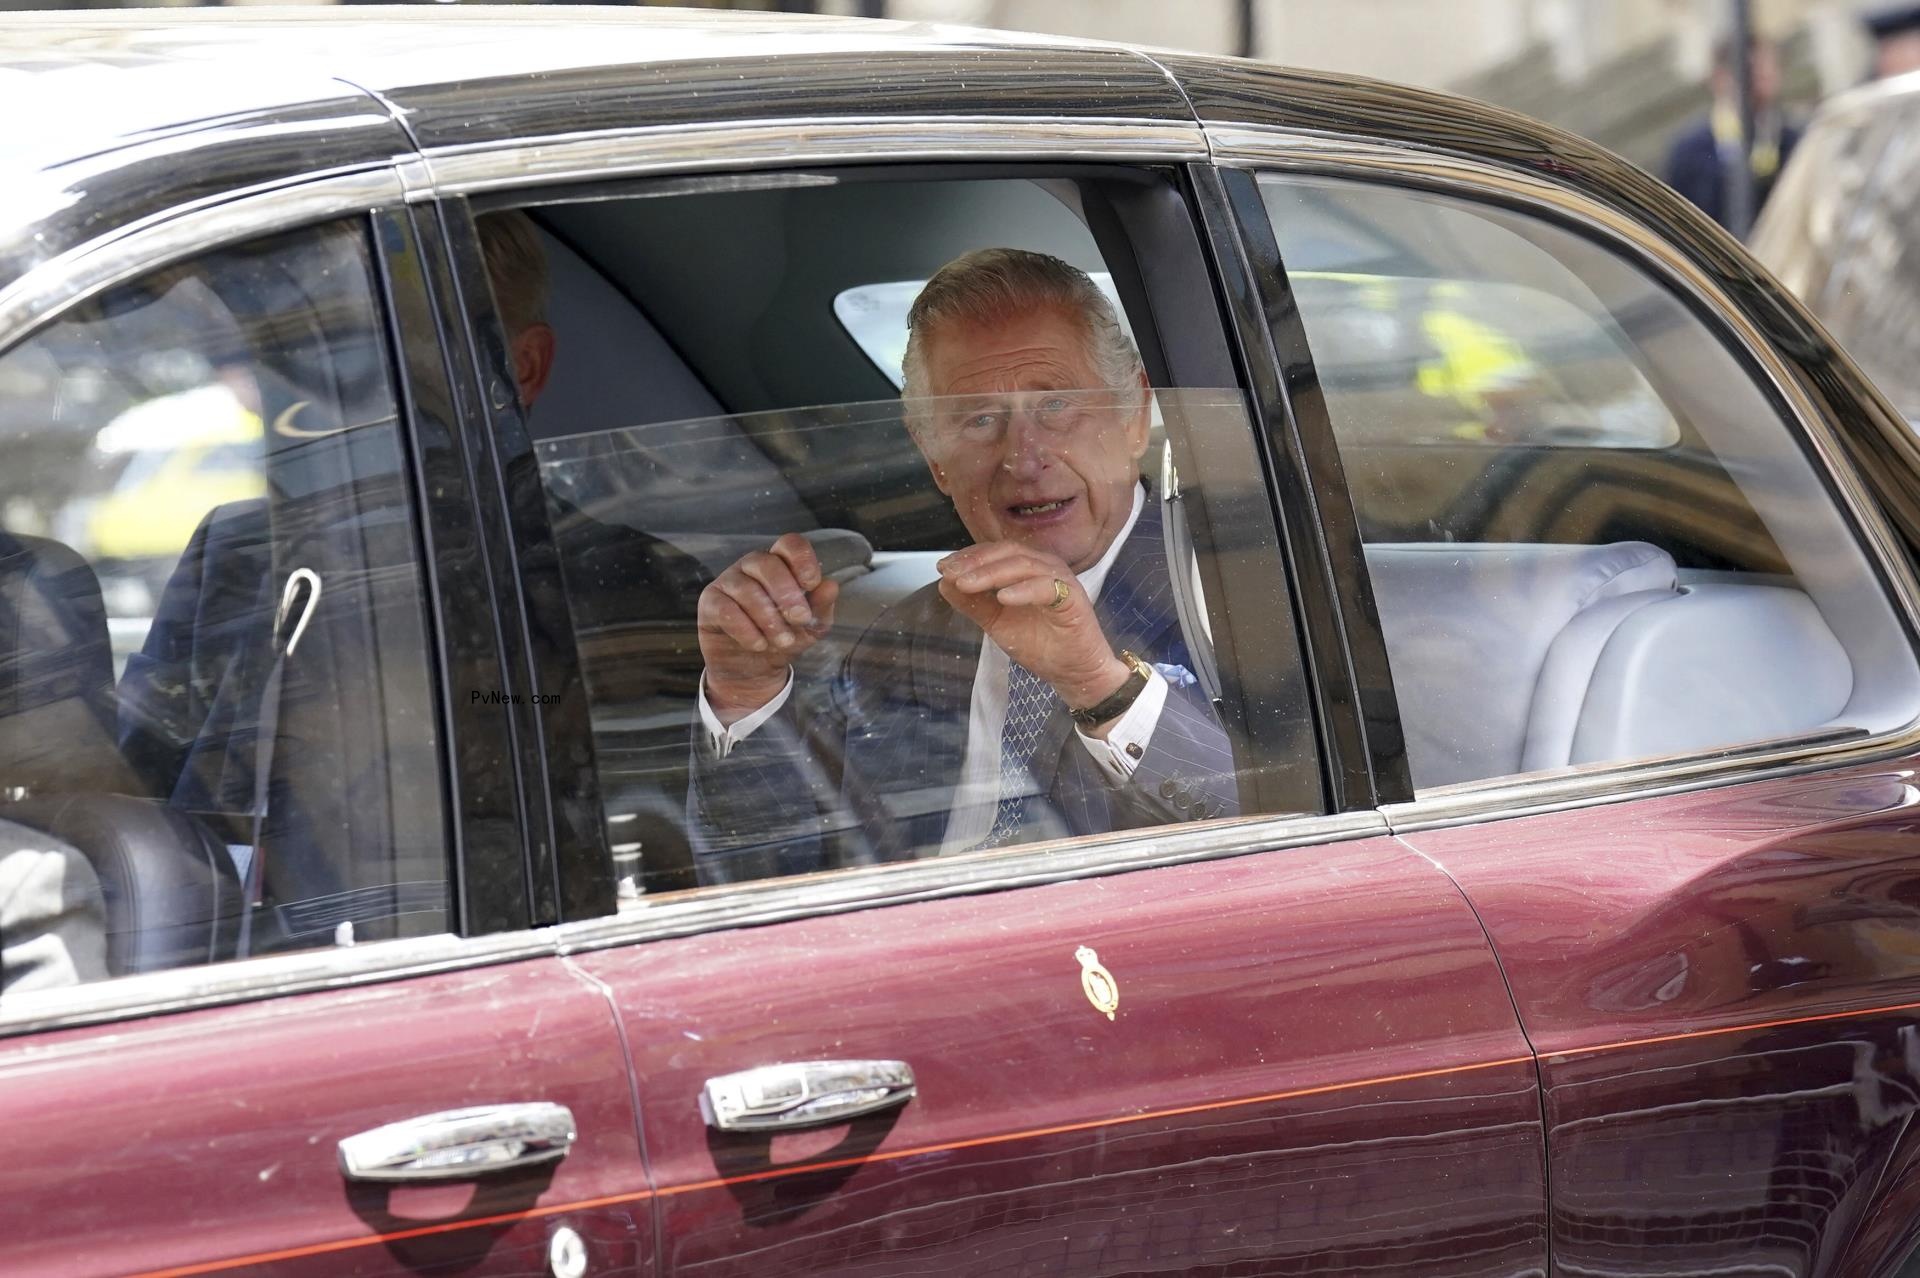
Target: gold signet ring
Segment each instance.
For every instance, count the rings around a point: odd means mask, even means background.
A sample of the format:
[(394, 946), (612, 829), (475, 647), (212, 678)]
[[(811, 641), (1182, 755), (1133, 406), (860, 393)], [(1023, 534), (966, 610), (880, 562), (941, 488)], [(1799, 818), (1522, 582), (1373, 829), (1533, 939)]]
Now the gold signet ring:
[(1049, 610), (1058, 610), (1066, 606), (1071, 598), (1071, 590), (1065, 581), (1057, 578), (1053, 580), (1055, 598), (1050, 604), (1046, 605)]

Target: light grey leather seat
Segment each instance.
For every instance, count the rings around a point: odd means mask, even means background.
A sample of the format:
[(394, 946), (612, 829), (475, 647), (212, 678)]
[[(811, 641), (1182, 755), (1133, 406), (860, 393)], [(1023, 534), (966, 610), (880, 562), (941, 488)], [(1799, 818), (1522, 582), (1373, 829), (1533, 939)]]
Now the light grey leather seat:
[(1683, 583), (1669, 555), (1647, 543), (1627, 542), (1593, 547), (1491, 543), (1378, 544), (1365, 548), (1401, 714), (1412, 779), (1417, 789), (1580, 764), (1649, 757), (1786, 735), (1830, 724), (1847, 706), (1854, 678), (1848, 656), (1805, 593), (1775, 584)]
[[(1581, 654), (1588, 669), (1621, 616), (1677, 591), (1676, 569), (1670, 556), (1646, 543), (1622, 543), (1597, 547), (1492, 543), (1378, 544), (1365, 548), (1405, 731), (1408, 760), (1417, 789), (1526, 771), (1526, 745), (1536, 706), (1536, 689), (1544, 691), (1542, 710), (1579, 712)], [(1575, 620), (1592, 608), (1596, 612), (1573, 636), (1579, 651), (1554, 654), (1556, 643)], [(1556, 655), (1552, 689), (1540, 687), (1551, 655)]]
[[(1658, 756), (1780, 737), (1835, 724), (1846, 711), (1854, 688), (1854, 669), (1846, 652), (1808, 596), (1799, 590), (1773, 585), (1683, 584), (1681, 592), (1623, 616), (1584, 678), (1584, 696), (1569, 740), (1530, 734), (1525, 765), (1529, 768)], [(1543, 698), (1563, 695), (1559, 686), (1543, 678)]]

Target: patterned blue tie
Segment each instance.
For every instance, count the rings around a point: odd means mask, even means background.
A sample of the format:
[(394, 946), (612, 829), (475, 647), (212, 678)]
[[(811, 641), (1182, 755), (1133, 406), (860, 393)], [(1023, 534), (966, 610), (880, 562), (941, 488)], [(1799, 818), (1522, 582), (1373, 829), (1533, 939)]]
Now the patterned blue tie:
[(1048, 684), (1016, 663), (1009, 662), (1007, 711), (1002, 733), (1000, 763), (1000, 796), (992, 829), (978, 847), (991, 849), (1013, 838), (1021, 828), (1026, 800), (1032, 787), (1031, 768), (1036, 748), (1052, 710), (1055, 692)]

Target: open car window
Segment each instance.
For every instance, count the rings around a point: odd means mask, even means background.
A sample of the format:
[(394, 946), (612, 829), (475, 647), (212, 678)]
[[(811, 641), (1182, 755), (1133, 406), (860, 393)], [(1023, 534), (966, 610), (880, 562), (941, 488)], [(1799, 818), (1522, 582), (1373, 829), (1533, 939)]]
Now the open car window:
[[(1132, 199), (1164, 214), (1174, 175), (1121, 171), (1086, 179), (815, 177), (630, 198), (596, 198), (478, 216), (526, 218), (549, 267), (553, 373), (527, 410), (590, 712), (608, 844), (625, 898), (933, 858), (989, 856), (1075, 838), (1276, 812), (1319, 811), (1321, 788), (1274, 518), (1244, 397), (1236, 387), (1173, 385), (1139, 280), (1118, 278), (1085, 210), (1100, 203), (1121, 227)], [(900, 389), (908, 310), (928, 279), (983, 254), (1009, 271), (1041, 271), (1061, 292), (1042, 303), (997, 276), (974, 323), (955, 324), (912, 395)], [(793, 622), (794, 656), (726, 650), (776, 544), (799, 548), (833, 593), (831, 616), (810, 599)], [(1052, 555), (1025, 595), (963, 608), (941, 564), (992, 546)], [(1088, 646), (1083, 667), (1051, 660), (995, 621), (995, 611), (1024, 616), (1064, 608)], [(1185, 319), (1190, 347), (1214, 329), (1220, 367), (1231, 368), (1209, 285), (1188, 290), (1209, 308)], [(1040, 360), (1002, 362), (1013, 349), (1046, 351)]]

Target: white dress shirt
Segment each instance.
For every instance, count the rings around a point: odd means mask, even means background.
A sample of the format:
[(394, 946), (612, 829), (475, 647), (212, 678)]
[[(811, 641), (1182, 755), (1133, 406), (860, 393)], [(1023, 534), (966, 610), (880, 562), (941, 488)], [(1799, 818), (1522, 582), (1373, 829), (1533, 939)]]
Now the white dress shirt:
[[(1010, 660), (1004, 650), (985, 636), (971, 695), (968, 736), (960, 783), (954, 799), (940, 852), (966, 851), (978, 845), (991, 831), (1000, 795), (1000, 746), (1007, 708)], [(1115, 781), (1125, 781), (1137, 767), (1164, 708), (1169, 687), (1163, 675), (1154, 670), (1145, 689), (1111, 727), (1105, 740), (1077, 732), (1078, 739), (1105, 773)], [(721, 758), (779, 711), (791, 694), (794, 679), (790, 670), (786, 686), (771, 702), (728, 726), (721, 723), (707, 700), (703, 675), (697, 705), (713, 751)], [(1144, 509), (1145, 489), (1136, 485), (1129, 517), (1100, 560), (1076, 577), (1091, 600), (1097, 600), (1115, 559)]]

